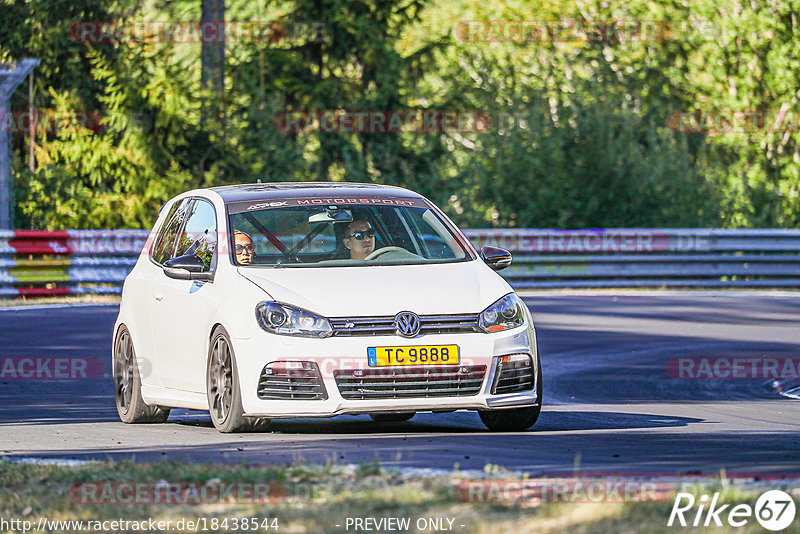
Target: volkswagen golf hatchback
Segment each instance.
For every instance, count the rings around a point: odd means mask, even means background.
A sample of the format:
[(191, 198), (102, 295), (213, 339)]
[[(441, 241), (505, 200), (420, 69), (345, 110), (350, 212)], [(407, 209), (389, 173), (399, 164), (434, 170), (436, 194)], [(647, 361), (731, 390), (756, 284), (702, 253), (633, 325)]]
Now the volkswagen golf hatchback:
[(165, 203), (139, 259), (124, 283), (120, 311), (113, 332), (113, 363), (116, 403), (121, 420), (127, 423), (164, 422), (172, 407), (209, 411), (214, 425), (223, 433), (264, 428), (271, 419), (366, 414), (376, 421), (406, 421), (417, 412), (477, 411), (487, 428), (498, 431), (524, 430), (534, 424), (541, 410), (542, 376), (531, 313), (497, 271), (512, 263), (509, 252), (488, 246), (477, 252), (450, 219), (426, 198), (403, 188), (353, 183), (275, 183), (225, 186), (186, 192)]

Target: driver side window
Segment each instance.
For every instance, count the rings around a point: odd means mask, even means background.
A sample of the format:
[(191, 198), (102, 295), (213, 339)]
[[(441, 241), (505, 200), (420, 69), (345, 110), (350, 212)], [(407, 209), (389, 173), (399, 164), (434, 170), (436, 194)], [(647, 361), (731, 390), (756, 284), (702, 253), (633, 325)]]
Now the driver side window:
[(170, 210), (152, 248), (151, 259), (155, 262), (160, 265), (166, 261), (175, 257), (175, 247), (180, 233), (184, 225), (188, 212), (188, 208), (192, 201), (189, 199), (185, 199), (175, 203)]
[(177, 244), (176, 257), (191, 254), (199, 256), (205, 264), (205, 270), (210, 270), (216, 249), (217, 241), (217, 228), (216, 213), (212, 204), (204, 199), (195, 199), (189, 209), (185, 225)]

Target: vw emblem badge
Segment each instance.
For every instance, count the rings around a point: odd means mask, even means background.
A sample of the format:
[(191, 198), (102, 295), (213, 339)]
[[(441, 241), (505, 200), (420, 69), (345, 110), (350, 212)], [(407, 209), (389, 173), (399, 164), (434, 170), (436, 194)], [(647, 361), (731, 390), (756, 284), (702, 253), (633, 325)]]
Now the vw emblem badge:
[(419, 333), (421, 324), (418, 316), (411, 312), (401, 312), (396, 315), (394, 323), (396, 333), (401, 336), (409, 338), (415, 337)]

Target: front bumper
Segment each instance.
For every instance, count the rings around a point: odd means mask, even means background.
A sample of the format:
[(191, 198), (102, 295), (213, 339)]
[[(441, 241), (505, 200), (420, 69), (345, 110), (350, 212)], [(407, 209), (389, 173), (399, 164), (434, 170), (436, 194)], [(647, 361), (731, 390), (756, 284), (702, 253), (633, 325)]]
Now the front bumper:
[[(499, 395), (491, 394), (498, 358), (509, 354), (530, 354), (535, 366), (539, 365), (533, 325), (527, 324), (512, 330), (490, 334), (472, 333), (424, 335), (411, 340), (393, 336), (334, 337), (323, 339), (316, 339), (274, 335), (261, 331), (249, 339), (232, 339), (239, 376), (243, 409), (246, 415), (273, 418), (312, 417), (331, 417), (336, 415), (386, 412), (506, 409), (538, 405), (536, 383), (531, 390)], [(476, 395), (463, 396), (413, 397), (370, 399), (344, 399), (340, 393), (333, 373), (338, 370), (369, 369), (367, 362), (367, 348), (379, 346), (426, 345), (458, 344), (460, 350), (460, 365), (486, 365), (483, 381)], [(323, 400), (263, 400), (257, 396), (259, 379), (265, 366), (273, 361), (295, 361), (316, 362), (328, 397)]]

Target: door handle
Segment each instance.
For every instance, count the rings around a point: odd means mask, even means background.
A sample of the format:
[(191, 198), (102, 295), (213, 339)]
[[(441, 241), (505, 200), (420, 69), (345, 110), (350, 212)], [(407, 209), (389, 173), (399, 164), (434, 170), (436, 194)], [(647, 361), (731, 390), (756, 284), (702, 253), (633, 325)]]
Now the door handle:
[(154, 291), (153, 294), (153, 298), (154, 296), (155, 300), (160, 301), (164, 299), (165, 295), (163, 292), (159, 291)]

